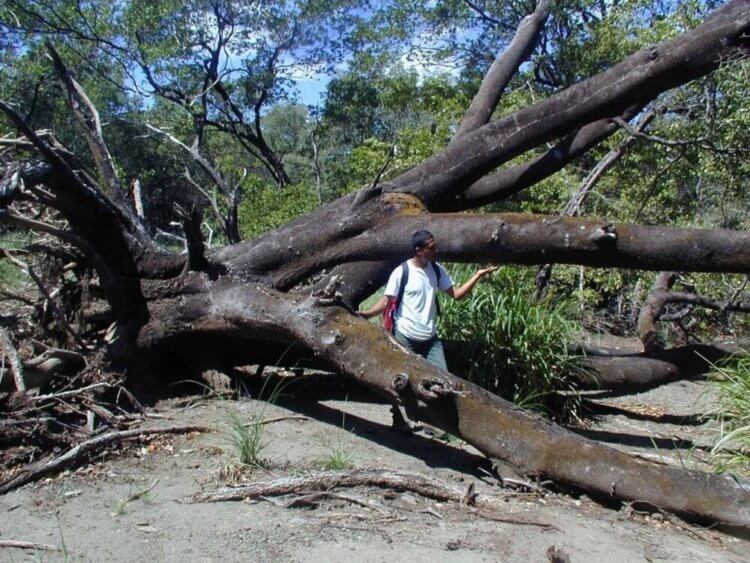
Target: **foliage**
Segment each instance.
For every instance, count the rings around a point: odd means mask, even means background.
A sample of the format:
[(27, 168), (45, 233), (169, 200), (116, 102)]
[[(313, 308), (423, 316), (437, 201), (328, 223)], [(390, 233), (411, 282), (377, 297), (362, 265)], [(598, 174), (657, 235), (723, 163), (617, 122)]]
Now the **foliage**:
[(288, 186), (281, 191), (277, 186), (267, 183), (263, 183), (259, 178), (249, 178), (246, 183), (247, 187), (247, 195), (239, 207), (239, 216), (242, 227), (242, 234), (244, 238), (252, 238), (281, 225), (316, 208), (319, 203), (319, 197), (311, 186), (301, 183)]
[[(442, 304), (441, 331), (442, 338), (461, 340), (469, 343), (468, 354), (453, 360), (467, 379), (524, 407), (540, 409), (560, 418), (568, 418), (575, 415), (578, 402), (574, 375), (581, 369), (580, 358), (569, 353), (568, 346), (578, 331), (577, 325), (568, 319), (568, 304), (563, 301), (536, 301), (530, 276), (516, 275), (510, 269), (504, 268), (494, 278), (477, 286), (467, 299), (460, 301), (444, 300)], [(466, 266), (452, 268), (452, 276), (457, 286), (475, 270)], [(561, 399), (557, 392), (573, 392)]]
[(260, 418), (255, 413), (248, 424), (235, 413), (230, 413), (226, 427), (226, 433), (228, 441), (233, 450), (236, 460), (242, 465), (258, 468), (262, 468), (264, 465), (262, 454), (268, 444), (264, 439), (264, 427)]
[[(0, 259), (0, 287), (9, 289), (21, 287), (28, 279), (26, 275), (15, 265), (5, 259)], [(30, 242), (30, 237), (16, 232), (13, 231), (5, 233), (0, 233), (0, 249), (13, 250), (21, 247)]]
[(728, 469), (735, 468), (750, 474), (750, 354), (744, 353), (730, 358), (720, 366), (716, 367), (713, 375), (720, 394), (720, 434), (711, 452), (717, 456), (719, 469)]
[(347, 450), (343, 444), (337, 444), (331, 448), (331, 451), (323, 458), (319, 461), (319, 468), (322, 470), (343, 470), (352, 469), (354, 466), (352, 453)]

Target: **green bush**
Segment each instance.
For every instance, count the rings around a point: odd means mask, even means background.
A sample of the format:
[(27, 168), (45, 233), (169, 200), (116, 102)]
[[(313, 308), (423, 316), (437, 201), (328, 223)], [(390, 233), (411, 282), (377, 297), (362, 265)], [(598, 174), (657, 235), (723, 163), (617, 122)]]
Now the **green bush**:
[(711, 452), (717, 456), (719, 469), (730, 468), (737, 468), (745, 472), (750, 471), (750, 354), (745, 353), (734, 356), (715, 369), (713, 375), (720, 394), (720, 434)]
[[(468, 344), (458, 347), (459, 352), (450, 358), (452, 370), (483, 387), (525, 408), (535, 408), (559, 419), (568, 419), (576, 415), (579, 402), (574, 376), (581, 368), (581, 358), (568, 353), (568, 345), (579, 330), (578, 325), (568, 319), (567, 305), (564, 301), (536, 300), (530, 274), (524, 273), (514, 276), (508, 267), (495, 274), (492, 279), (481, 282), (464, 301), (442, 300), (441, 335), (445, 340), (458, 340)], [(453, 268), (452, 275), (456, 286), (469, 277), (475, 269), (464, 266)]]

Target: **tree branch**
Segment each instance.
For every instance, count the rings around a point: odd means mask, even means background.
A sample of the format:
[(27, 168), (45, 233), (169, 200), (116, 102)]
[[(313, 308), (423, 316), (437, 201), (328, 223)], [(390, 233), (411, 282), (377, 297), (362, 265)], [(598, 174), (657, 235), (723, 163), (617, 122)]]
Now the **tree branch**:
[(110, 152), (104, 140), (98, 111), (79, 84), (65, 65), (57, 52), (48, 40), (45, 44), (52, 59), (55, 68), (67, 94), (67, 100), (82, 129), (92, 154), (104, 188), (105, 193), (116, 200), (120, 200), (124, 197)]
[(478, 91), (473, 99), (458, 128), (454, 141), (469, 132), (474, 130), (488, 122), (506, 86), (517, 71), (520, 64), (529, 56), (535, 45), (539, 35), (550, 12), (551, 0), (539, 0), (534, 12), (521, 20), (514, 37), (507, 49), (495, 60), (485, 75)]
[(746, 41), (744, 37), (750, 27), (750, 6), (742, 0), (732, 0), (712, 13), (701, 25), (673, 40), (638, 52), (606, 71), (507, 117), (492, 122), (466, 135), (439, 153), (391, 182), (393, 191), (412, 193), (422, 198), (429, 207), (436, 199), (454, 196), (504, 162), (544, 142), (566, 135), (581, 124), (619, 115), (633, 105), (653, 98), (664, 91), (703, 75), (716, 68), (727, 55), (737, 52)]

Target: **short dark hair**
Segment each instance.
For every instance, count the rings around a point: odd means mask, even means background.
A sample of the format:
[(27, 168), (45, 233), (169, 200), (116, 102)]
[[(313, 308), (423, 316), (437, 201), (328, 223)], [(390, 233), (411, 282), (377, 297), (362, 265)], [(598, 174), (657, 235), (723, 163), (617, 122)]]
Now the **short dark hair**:
[(424, 230), (419, 230), (413, 233), (411, 240), (412, 250), (420, 249), (425, 246), (430, 239), (434, 239), (434, 237), (430, 231), (422, 229)]

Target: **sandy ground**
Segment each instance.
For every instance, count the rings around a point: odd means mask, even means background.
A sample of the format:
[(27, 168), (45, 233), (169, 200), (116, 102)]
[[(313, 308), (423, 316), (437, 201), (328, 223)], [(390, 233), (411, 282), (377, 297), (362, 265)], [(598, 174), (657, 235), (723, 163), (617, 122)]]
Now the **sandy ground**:
[[(675, 521), (602, 507), (584, 496), (579, 498), (550, 492), (543, 495), (506, 490), (485, 474), (486, 463), (476, 451), (458, 441), (447, 442), (425, 434), (403, 435), (390, 429), (389, 406), (357, 399), (295, 397), (274, 405), (252, 401), (204, 400), (178, 409), (173, 401), (156, 405), (167, 419), (157, 424), (205, 424), (216, 432), (156, 439), (148, 444), (134, 446), (120, 454), (0, 497), (0, 540), (23, 540), (65, 547), (66, 553), (0, 549), (0, 561), (205, 561), (547, 561), (545, 554), (550, 545), (563, 549), (573, 562), (632, 561), (750, 561), (750, 542)], [(373, 489), (350, 489), (345, 493), (378, 502), (379, 511), (338, 500), (323, 500), (316, 508), (282, 508), (269, 501), (193, 504), (181, 502), (194, 493), (220, 487), (219, 471), (230, 464), (232, 450), (224, 430), (232, 412), (249, 421), (255, 415), (266, 419), (287, 415), (305, 415), (307, 419), (278, 421), (264, 426), (266, 469), (258, 469), (244, 478), (263, 480), (317, 469), (332, 452), (347, 452), (354, 467), (389, 468), (422, 472), (465, 487), (473, 481), (481, 493), (493, 494), (505, 500), (495, 515), (555, 526), (550, 528), (493, 521), (470, 513), (456, 503), (437, 503), (414, 494)], [(677, 423), (684, 416), (703, 413), (715, 406), (703, 383), (679, 382), (636, 396), (597, 400), (631, 411), (597, 416), (583, 432), (622, 448), (673, 463), (699, 468), (707, 457), (701, 446), (709, 444), (714, 433), (709, 425)], [(123, 499), (156, 483), (149, 496), (123, 505)]]

